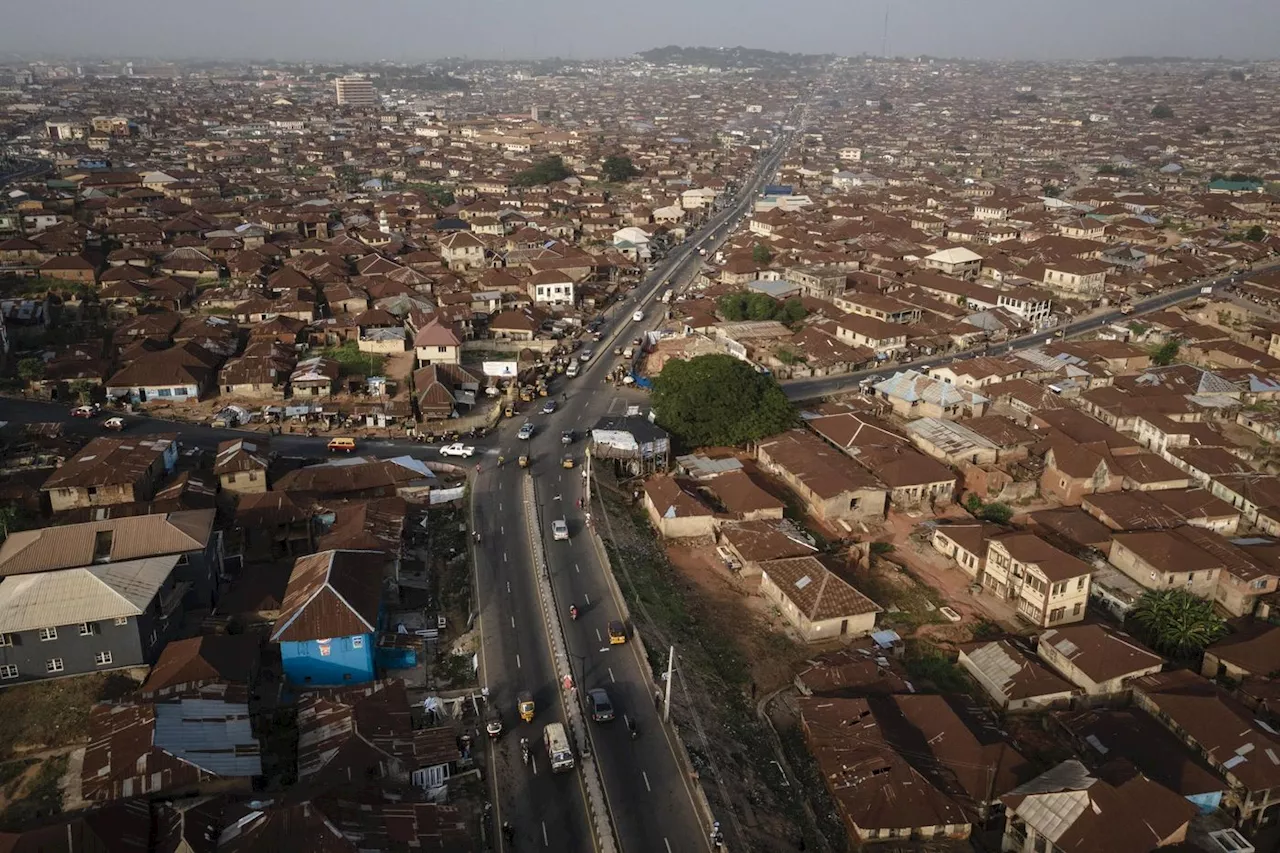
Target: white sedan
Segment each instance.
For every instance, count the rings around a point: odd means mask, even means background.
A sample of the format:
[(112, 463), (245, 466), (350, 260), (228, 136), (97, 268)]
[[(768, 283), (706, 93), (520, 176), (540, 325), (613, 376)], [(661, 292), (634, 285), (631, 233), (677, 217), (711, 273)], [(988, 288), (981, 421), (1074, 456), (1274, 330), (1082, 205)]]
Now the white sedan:
[(476, 450), (474, 446), (466, 445), (459, 443), (455, 443), (442, 447), (439, 452), (442, 456), (468, 458), (474, 455)]

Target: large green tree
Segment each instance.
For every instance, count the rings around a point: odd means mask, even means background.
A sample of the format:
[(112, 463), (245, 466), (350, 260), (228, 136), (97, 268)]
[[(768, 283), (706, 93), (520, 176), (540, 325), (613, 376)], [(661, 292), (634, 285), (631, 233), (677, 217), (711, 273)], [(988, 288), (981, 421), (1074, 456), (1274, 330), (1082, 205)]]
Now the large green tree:
[(605, 179), (613, 183), (624, 183), (639, 174), (639, 170), (634, 165), (630, 157), (616, 155), (608, 157), (604, 160), (602, 168)]
[(531, 168), (517, 174), (512, 182), (519, 186), (530, 186), (541, 185), (563, 180), (574, 174), (558, 155), (552, 155), (537, 161)]
[(1267, 234), (1264, 228), (1260, 225), (1255, 224), (1245, 233), (1246, 240), (1253, 242), (1261, 242), (1266, 239)]
[(766, 266), (772, 262), (774, 255), (771, 249), (763, 243), (756, 243), (753, 248), (752, 253), (752, 259), (754, 263), (762, 266)]
[(1181, 588), (1151, 590), (1145, 592), (1128, 615), (1126, 624), (1132, 632), (1157, 651), (1176, 658), (1187, 659), (1198, 655), (1208, 646), (1225, 634), (1227, 630), (1225, 622), (1215, 613), (1212, 602), (1198, 597)]
[(729, 321), (760, 320), (770, 320), (776, 317), (780, 308), (777, 301), (763, 293), (743, 291), (722, 295), (717, 301), (717, 307), (724, 318)]
[(671, 432), (687, 447), (711, 445), (742, 445), (777, 433), (793, 425), (796, 417), (794, 409), (773, 377), (758, 372), (749, 364), (730, 355), (715, 354), (696, 357), (689, 360), (669, 360), (654, 381), (652, 400), (659, 425)]

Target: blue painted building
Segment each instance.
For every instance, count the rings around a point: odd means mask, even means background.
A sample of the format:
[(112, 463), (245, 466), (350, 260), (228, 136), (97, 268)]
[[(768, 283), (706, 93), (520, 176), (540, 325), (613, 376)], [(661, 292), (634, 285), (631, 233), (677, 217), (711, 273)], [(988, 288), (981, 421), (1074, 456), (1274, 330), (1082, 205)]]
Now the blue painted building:
[(388, 558), (380, 551), (330, 550), (296, 559), (271, 639), (279, 645), (286, 678), (291, 684), (316, 686), (354, 684), (372, 681), (375, 676), (375, 640), (383, 619), (382, 584)]

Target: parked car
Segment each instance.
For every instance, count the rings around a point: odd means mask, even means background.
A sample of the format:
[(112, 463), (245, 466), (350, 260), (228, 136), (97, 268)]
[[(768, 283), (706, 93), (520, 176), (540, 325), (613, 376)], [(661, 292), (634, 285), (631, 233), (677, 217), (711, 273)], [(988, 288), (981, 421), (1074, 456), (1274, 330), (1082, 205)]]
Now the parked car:
[(567, 523), (564, 519), (555, 519), (552, 523), (553, 540), (567, 541), (569, 538), (569, 533)]
[(603, 688), (595, 688), (588, 691), (588, 702), (593, 722), (605, 722), (612, 721), (615, 717), (614, 709), (607, 691)]
[(636, 310), (632, 316), (633, 322), (642, 322), (644, 318), (644, 314), (642, 310)]
[(92, 418), (98, 415), (102, 408), (96, 403), (94, 404), (82, 405), (75, 407), (71, 410), (71, 416), (78, 418)]
[(579, 358), (581, 362), (590, 362), (594, 354), (592, 349), (586, 349), (580, 354)]
[(529, 422), (525, 422), (520, 428), (518, 432), (517, 437), (522, 440), (528, 440), (533, 436), (535, 429), (534, 425)]
[(454, 443), (443, 447), (439, 451), (442, 456), (451, 457), (469, 458), (474, 455), (476, 447), (459, 443)]

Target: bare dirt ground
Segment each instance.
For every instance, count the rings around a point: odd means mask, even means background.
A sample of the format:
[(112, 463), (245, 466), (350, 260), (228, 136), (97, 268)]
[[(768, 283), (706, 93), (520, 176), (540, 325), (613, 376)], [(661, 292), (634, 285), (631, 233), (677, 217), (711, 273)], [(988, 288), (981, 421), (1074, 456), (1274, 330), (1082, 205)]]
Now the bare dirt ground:
[[(962, 620), (958, 625), (973, 628), (988, 621), (1011, 631), (1022, 630), (1012, 607), (985, 592), (974, 593), (969, 591), (973, 580), (951, 560), (938, 553), (929, 542), (930, 531), (919, 523), (926, 518), (891, 512), (884, 526), (885, 535), (880, 539), (895, 546), (885, 559), (903, 565), (912, 576), (934, 591), (937, 601), (961, 614)], [(944, 517), (969, 518), (968, 514), (954, 506)], [(944, 636), (955, 633), (940, 626), (929, 630), (927, 634)]]
[(655, 670), (665, 663), (665, 646), (675, 644), (679, 655), (679, 676), (672, 706), (673, 719), (714, 815), (721, 821), (729, 850), (789, 851), (799, 849), (799, 839), (806, 838), (806, 849), (822, 850), (805, 811), (815, 793), (782, 784), (771, 729), (756, 713), (756, 700), (765, 685), (785, 685), (789, 680), (789, 662), (806, 656), (785, 633), (767, 630), (773, 615), (752, 600), (745, 585), (708, 562), (696, 547), (678, 546), (668, 555), (661, 540), (613, 485), (601, 476), (597, 493), (607, 515), (600, 527), (618, 581)]

